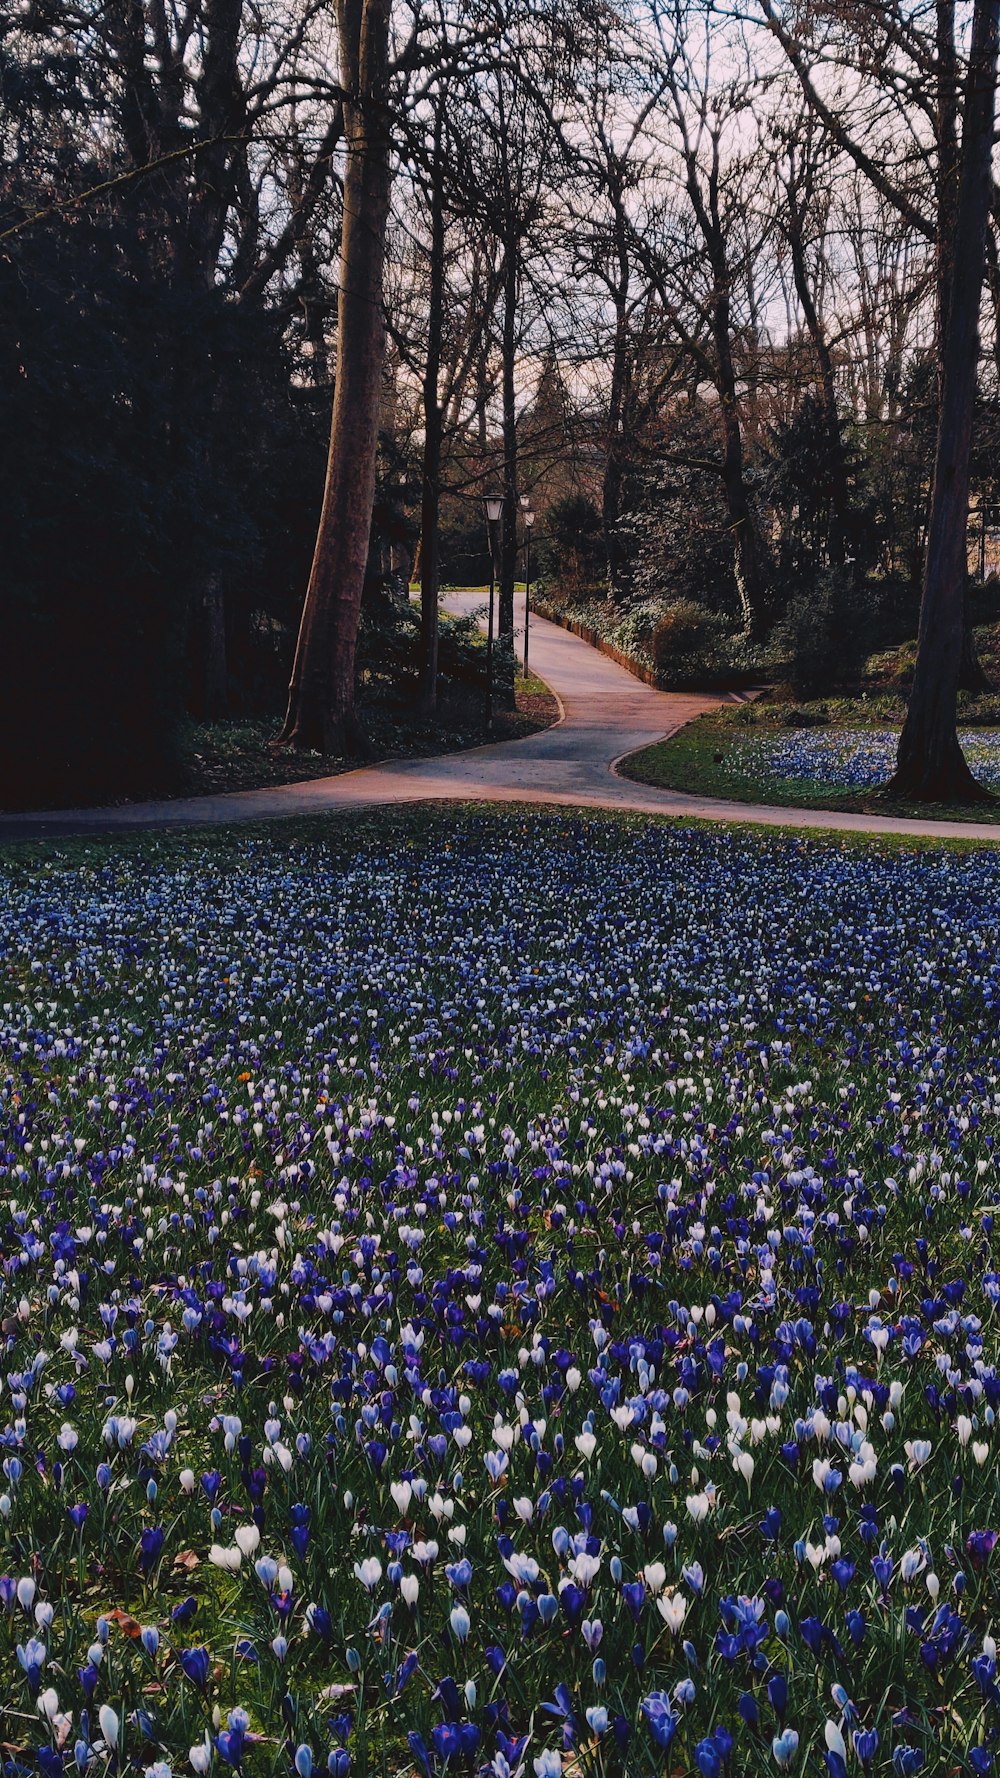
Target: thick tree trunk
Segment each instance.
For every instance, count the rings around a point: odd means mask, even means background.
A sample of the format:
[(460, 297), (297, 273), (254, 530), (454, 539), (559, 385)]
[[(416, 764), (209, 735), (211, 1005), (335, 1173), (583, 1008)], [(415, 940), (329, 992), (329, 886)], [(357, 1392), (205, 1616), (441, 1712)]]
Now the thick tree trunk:
[(936, 81), (935, 130), (937, 141), (936, 191), (936, 332), (938, 348), (938, 402), (942, 398), (943, 346), (947, 333), (956, 237), (960, 165), (958, 139), (959, 98), (959, 74), (955, 38), (955, 0), (935, 0)]
[(504, 310), (502, 334), (502, 372), (503, 510), (501, 523), (497, 635), (502, 645), (495, 682), (498, 701), (505, 707), (513, 709), (515, 701), (514, 674), (514, 590), (516, 577), (518, 504), (517, 487), (516, 363), (518, 278), (519, 266), (518, 243), (513, 230), (509, 230), (505, 246), (504, 281)]
[[(936, 396), (939, 417), (943, 393), (944, 343), (947, 333), (956, 239), (960, 170), (958, 125), (960, 109), (959, 67), (956, 40), (955, 0), (935, 0), (937, 85), (935, 127), (937, 146), (936, 191), (936, 359), (937, 363)], [(983, 691), (988, 684), (977, 654), (966, 598), (964, 602), (962, 653), (958, 687), (968, 691)], [(987, 228), (986, 252), (988, 256), (990, 232)]]
[(355, 657), (375, 490), (376, 456), (384, 354), (383, 276), (390, 189), (388, 118), (388, 53), (390, 0), (336, 0), (343, 86), (346, 154), (338, 302), (336, 373), (330, 446), (323, 503), (289, 691), (288, 709), (279, 739), (283, 744), (332, 752), (362, 750), (363, 738), (355, 707)]
[(942, 357), (942, 391), (914, 680), (889, 793), (923, 801), (958, 802), (985, 800), (989, 795), (972, 777), (957, 738), (957, 696), (963, 652), (969, 486), (969, 464), (978, 372), (978, 325), (984, 266), (985, 238), (992, 184), (991, 169), (995, 99), (999, 0), (975, 0), (962, 139), (960, 189), (951, 264), (951, 287)]
[(442, 443), (442, 416), (439, 387), (442, 341), (445, 269), (444, 169), (442, 148), (444, 96), (438, 95), (434, 127), (430, 201), (430, 278), (427, 343), (423, 385), (424, 432), (420, 547), (421, 633), (419, 703), (425, 715), (434, 712), (437, 700), (440, 558), (439, 537)]

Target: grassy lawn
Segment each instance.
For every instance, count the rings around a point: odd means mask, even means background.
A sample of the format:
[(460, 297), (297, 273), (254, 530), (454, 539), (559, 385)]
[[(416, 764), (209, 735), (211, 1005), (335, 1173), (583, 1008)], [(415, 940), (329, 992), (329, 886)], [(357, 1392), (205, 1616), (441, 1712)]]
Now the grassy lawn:
[[(978, 823), (998, 818), (988, 807), (929, 806), (888, 799), (879, 788), (891, 769), (895, 741), (905, 713), (906, 686), (914, 652), (912, 643), (871, 658), (863, 685), (857, 694), (798, 700), (784, 689), (743, 705), (727, 706), (692, 723), (675, 736), (631, 756), (619, 769), (630, 779), (667, 788), (739, 802), (905, 816), (929, 816)], [(1000, 789), (1000, 693), (988, 690), (960, 696), (959, 720), (972, 770)], [(993, 626), (976, 630), (979, 657), (989, 678), (1000, 678), (1000, 632)]]
[[(834, 781), (781, 775), (768, 767), (767, 738), (786, 733), (778, 721), (770, 722), (766, 712), (748, 720), (743, 707), (701, 717), (670, 738), (633, 754), (617, 767), (624, 776), (641, 783), (738, 802), (906, 817), (948, 819), (976, 824), (1000, 819), (1000, 801), (995, 811), (988, 805), (930, 805), (889, 798), (874, 789), (849, 791)], [(853, 721), (842, 726), (855, 733)]]
[(996, 1615), (996, 1256), (1000, 855), (988, 849), (826, 839), (587, 814), (468, 809), (379, 811), (258, 827), (6, 847), (0, 884), (0, 1293), (5, 1349), (0, 1496), (0, 1657), (5, 1755), (15, 1774), (237, 1771), (249, 1778), (462, 1778), (517, 1770), (507, 1752), (529, 1734), (527, 1773), (610, 1778), (824, 1771), (830, 1724), (860, 1727), (871, 1778), (976, 1772)]

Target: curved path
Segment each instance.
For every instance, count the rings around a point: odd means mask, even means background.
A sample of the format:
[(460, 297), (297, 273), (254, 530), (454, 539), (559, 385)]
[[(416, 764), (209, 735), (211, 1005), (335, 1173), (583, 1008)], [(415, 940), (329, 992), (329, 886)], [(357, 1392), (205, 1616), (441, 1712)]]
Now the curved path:
[[(1000, 841), (1000, 825), (884, 817), (724, 801), (641, 785), (618, 776), (613, 767), (622, 757), (673, 733), (691, 719), (738, 696), (657, 692), (578, 638), (537, 616), (531, 617), (530, 666), (554, 691), (563, 710), (557, 725), (530, 737), (430, 759), (383, 762), (338, 775), (257, 790), (98, 808), (0, 815), (0, 838), (199, 825), (287, 817), (384, 804), (448, 800), (474, 800), (580, 806), (758, 825)], [(448, 606), (455, 611), (481, 608), (482, 594), (450, 596)]]

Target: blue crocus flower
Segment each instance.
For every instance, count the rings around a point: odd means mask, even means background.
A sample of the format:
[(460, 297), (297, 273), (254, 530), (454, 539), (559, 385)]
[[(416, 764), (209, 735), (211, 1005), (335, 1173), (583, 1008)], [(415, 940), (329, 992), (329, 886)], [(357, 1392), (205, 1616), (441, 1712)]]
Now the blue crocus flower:
[(797, 1731), (792, 1728), (786, 1728), (772, 1740), (772, 1750), (773, 1756), (780, 1769), (787, 1769), (794, 1759), (798, 1749), (799, 1737)]
[(46, 1663), (47, 1653), (44, 1643), (32, 1636), (25, 1645), (17, 1644), (16, 1651), (18, 1660), (25, 1673), (28, 1686), (32, 1696), (36, 1695), (39, 1688), (42, 1673)]
[(925, 1762), (923, 1751), (908, 1745), (898, 1745), (894, 1748), (892, 1757), (893, 1771), (897, 1778), (916, 1778), (923, 1768)]
[(767, 1685), (768, 1699), (780, 1722), (783, 1718), (787, 1707), (788, 1695), (788, 1683), (786, 1675), (782, 1671), (777, 1671), (770, 1678)]
[(88, 1703), (92, 1701), (96, 1690), (100, 1675), (100, 1668), (92, 1662), (88, 1662), (85, 1666), (78, 1669), (78, 1677), (84, 1696)]
[(304, 1557), (308, 1548), (310, 1533), (311, 1509), (305, 1504), (295, 1504), (290, 1509), (290, 1541), (300, 1559)]
[(141, 1533), (139, 1563), (143, 1575), (148, 1576), (155, 1567), (159, 1559), (165, 1539), (163, 1530), (159, 1527), (146, 1527)]
[(410, 1730), (407, 1737), (410, 1751), (427, 1778), (432, 1778), (432, 1769), (430, 1755), (422, 1736), (416, 1730)]
[(680, 1720), (679, 1714), (674, 1711), (669, 1697), (663, 1690), (651, 1694), (642, 1701), (640, 1709), (647, 1721), (652, 1737), (657, 1747), (665, 1750), (669, 1747), (676, 1733)]
[(641, 1580), (631, 1583), (623, 1583), (621, 1590), (623, 1599), (635, 1622), (638, 1622), (644, 1608), (646, 1597), (646, 1590)]
[(456, 1758), (468, 1758), (477, 1750), (480, 1738), (479, 1731), (475, 1724), (447, 1722), (435, 1726), (432, 1730), (432, 1740), (436, 1752), (445, 1764)]
[[(227, 1764), (237, 1769), (242, 1765), (245, 1737), (241, 1729), (228, 1728), (220, 1731), (215, 1738), (215, 1745), (221, 1759)], [(300, 1778), (310, 1778), (310, 1774), (300, 1774)]]
[(202, 1689), (206, 1686), (210, 1669), (210, 1660), (209, 1651), (203, 1647), (192, 1647), (181, 1650), (179, 1656), (180, 1664), (184, 1673), (193, 1683)]
[(718, 1778), (722, 1770), (722, 1759), (714, 1740), (710, 1738), (705, 1738), (696, 1745), (694, 1752), (695, 1763), (701, 1778)]
[(873, 1728), (866, 1730), (855, 1730), (853, 1736), (853, 1745), (856, 1756), (863, 1767), (867, 1767), (874, 1757), (880, 1740), (877, 1731)]

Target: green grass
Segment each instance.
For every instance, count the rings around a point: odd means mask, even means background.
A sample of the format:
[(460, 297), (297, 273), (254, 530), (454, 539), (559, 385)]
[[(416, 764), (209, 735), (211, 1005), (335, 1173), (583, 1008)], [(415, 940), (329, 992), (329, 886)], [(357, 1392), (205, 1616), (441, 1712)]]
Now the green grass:
[(751, 847), (776, 836), (795, 842), (802, 852), (846, 851), (905, 857), (943, 851), (959, 856), (973, 855), (993, 843), (976, 835), (938, 836), (800, 827), (794, 821), (757, 830), (739, 819), (727, 821), (601, 808), (573, 809), (516, 803), (497, 804), (469, 799), (447, 803), (420, 803), (358, 808), (256, 821), (159, 830), (130, 829), (69, 835), (28, 835), (0, 840), (0, 872), (11, 882), (20, 875), (58, 873), (68, 868), (101, 869), (114, 864), (166, 865), (187, 858), (193, 850), (215, 870), (243, 856), (249, 843), (294, 854), (302, 847), (321, 846), (332, 861), (349, 857), (361, 846), (392, 844), (402, 847), (430, 845), (443, 835), (446, 843), (455, 823), (473, 817), (482, 828), (495, 823), (515, 844), (550, 833), (554, 843), (582, 824), (597, 838), (612, 829), (616, 845), (627, 847), (651, 827), (723, 834)]
[[(876, 791), (845, 791), (842, 786), (769, 774), (758, 741), (799, 728), (848, 729), (853, 730), (899, 728), (903, 722), (916, 645), (910, 641), (870, 656), (862, 683), (855, 693), (837, 692), (826, 696), (796, 697), (790, 687), (774, 687), (751, 704), (723, 708), (689, 725), (677, 735), (631, 756), (619, 767), (623, 775), (637, 782), (738, 802), (902, 817), (947, 819), (978, 825), (996, 818), (989, 808), (960, 805), (928, 805), (892, 799)], [(959, 695), (959, 723), (964, 727), (1000, 727), (1000, 692), (987, 689)], [(977, 656), (989, 681), (1000, 683), (1000, 625), (983, 625), (975, 630)]]
[[(9, 852), (1, 935), (5, 1142), (7, 1391), (26, 1394), (24, 1456), (0, 1514), (0, 1571), (33, 1579), (52, 1611), (44, 1673), (77, 1726), (99, 1618), (109, 1626), (89, 1719), (113, 1708), (123, 1747), (94, 1772), (143, 1772), (153, 1751), (175, 1770), (237, 1704), (250, 1721), (245, 1778), (288, 1778), (297, 1746), (325, 1773), (336, 1712), (355, 1778), (410, 1778), (412, 1730), (429, 1739), (453, 1696), (483, 1737), (470, 1772), (492, 1751), (495, 1702), (535, 1752), (563, 1739), (548, 1700), (565, 1683), (581, 1728), (566, 1778), (639, 1778), (707, 1769), (699, 1738), (725, 1724), (739, 1737), (730, 1772), (772, 1778), (771, 1672), (787, 1676), (803, 1775), (819, 1771), (835, 1681), (882, 1739), (870, 1778), (890, 1778), (894, 1740), (926, 1748), (925, 1778), (950, 1778), (983, 1727), (971, 1659), (995, 1621), (996, 1571), (967, 1560), (964, 1592), (950, 1585), (970, 1534), (997, 1521), (994, 1409), (971, 1403), (990, 1461), (958, 1445), (954, 1383), (995, 1362), (996, 1071), (991, 1067), (1000, 871), (981, 847), (961, 865), (917, 842), (688, 828), (632, 814), (469, 808), (380, 810), (220, 830), (49, 843)], [(862, 1498), (896, 1567), (887, 1601), (876, 1592), (854, 1483), (826, 1495), (813, 1476), (824, 1433), (798, 1432), (830, 1377), (861, 1404), (877, 1465)], [(519, 1611), (505, 1607), (502, 1532), (559, 1587), (561, 1527), (598, 1542), (586, 1609), (602, 1626), (601, 1663), (567, 1610), (523, 1635)], [(20, 1603), (0, 1613), (5, 1737), (14, 1763), (32, 1771), (44, 1729), (17, 1649), (34, 1626)], [(898, 1571), (907, 1549), (933, 1564), (970, 1640), (932, 1671), (905, 1616), (926, 1583)], [(720, 1650), (721, 1603), (778, 1581), (787, 1624), (767, 1605), (761, 1668)], [(690, 1659), (645, 1595), (638, 1629), (620, 1583), (660, 1560), (685, 1607)], [(223, 1574), (209, 1553), (247, 1529), (256, 1500), (263, 1557), (288, 1559), (287, 1616), (250, 1559)], [(695, 1674), (668, 1759), (652, 1743), (639, 1701)], [(412, 1538), (441, 1539), (412, 1611), (394, 1589), (388, 1535), (413, 1574)], [(843, 1583), (802, 1559), (800, 1539), (821, 1540), (826, 1509), (856, 1572)], [(724, 1438), (760, 1407), (752, 1475), (739, 1474)], [(511, 1441), (508, 1473), (497, 1481), (484, 1461), (523, 1409), (538, 1433)], [(596, 1699), (631, 1729), (627, 1758), (583, 1716)], [(839, 1641), (814, 1658), (804, 1627), (820, 1617)], [(762, 1729), (743, 1733), (737, 1711), (744, 1692), (759, 1698)], [(412, 1648), (419, 1659), (402, 1698), (387, 1683)], [(718, 1492), (704, 1524), (686, 1502), (710, 1481)], [(634, 1428), (613, 1421), (613, 1403), (643, 1398)], [(164, 1542), (143, 1576), (141, 1537), (157, 1526)], [(469, 1602), (467, 1637), (452, 1631), (456, 1585)], [(382, 1558), (372, 1595), (354, 1577), (366, 1557)], [(894, 1342), (877, 1358), (868, 1331), (885, 1317)], [(428, 1483), (414, 1502), (392, 1493), (404, 1474)], [(895, 1415), (866, 1398), (900, 1380)], [(182, 1665), (193, 1646), (208, 1651), (201, 1682)], [(655, 1440), (656, 1468), (642, 1471), (632, 1445)], [(911, 1471), (905, 1441), (925, 1437), (929, 1456)], [(859, 1649), (844, 1628), (852, 1606), (866, 1618)], [(188, 1594), (197, 1608), (189, 1629), (171, 1616)], [(460, 1548), (471, 1564), (466, 1582), (446, 1574)], [(200, 1478), (218, 1469), (217, 1520)], [(781, 1523), (765, 1543), (761, 1515), (776, 1505)], [(952, 1324), (936, 1298), (965, 1293)], [(246, 1448), (222, 1443), (232, 1413)], [(148, 1446), (171, 1415), (169, 1448)], [(268, 1461), (279, 1433), (288, 1467)], [(309, 1602), (328, 1622), (306, 1631)], [(296, 1548), (292, 1514), (311, 1528)]]
[[(787, 724), (788, 708), (775, 705), (732, 707), (700, 718), (666, 741), (658, 742), (628, 757), (618, 768), (622, 775), (636, 782), (741, 803), (871, 814), (890, 817), (947, 819), (978, 825), (1000, 819), (1000, 803), (994, 812), (988, 805), (930, 805), (889, 798), (875, 791), (845, 792), (837, 786), (776, 776), (767, 772), (755, 742), (762, 733), (777, 733)], [(835, 727), (859, 727), (855, 701), (840, 700), (836, 717), (829, 702), (825, 706)], [(884, 726), (884, 713), (880, 721), (869, 720), (867, 726)]]

